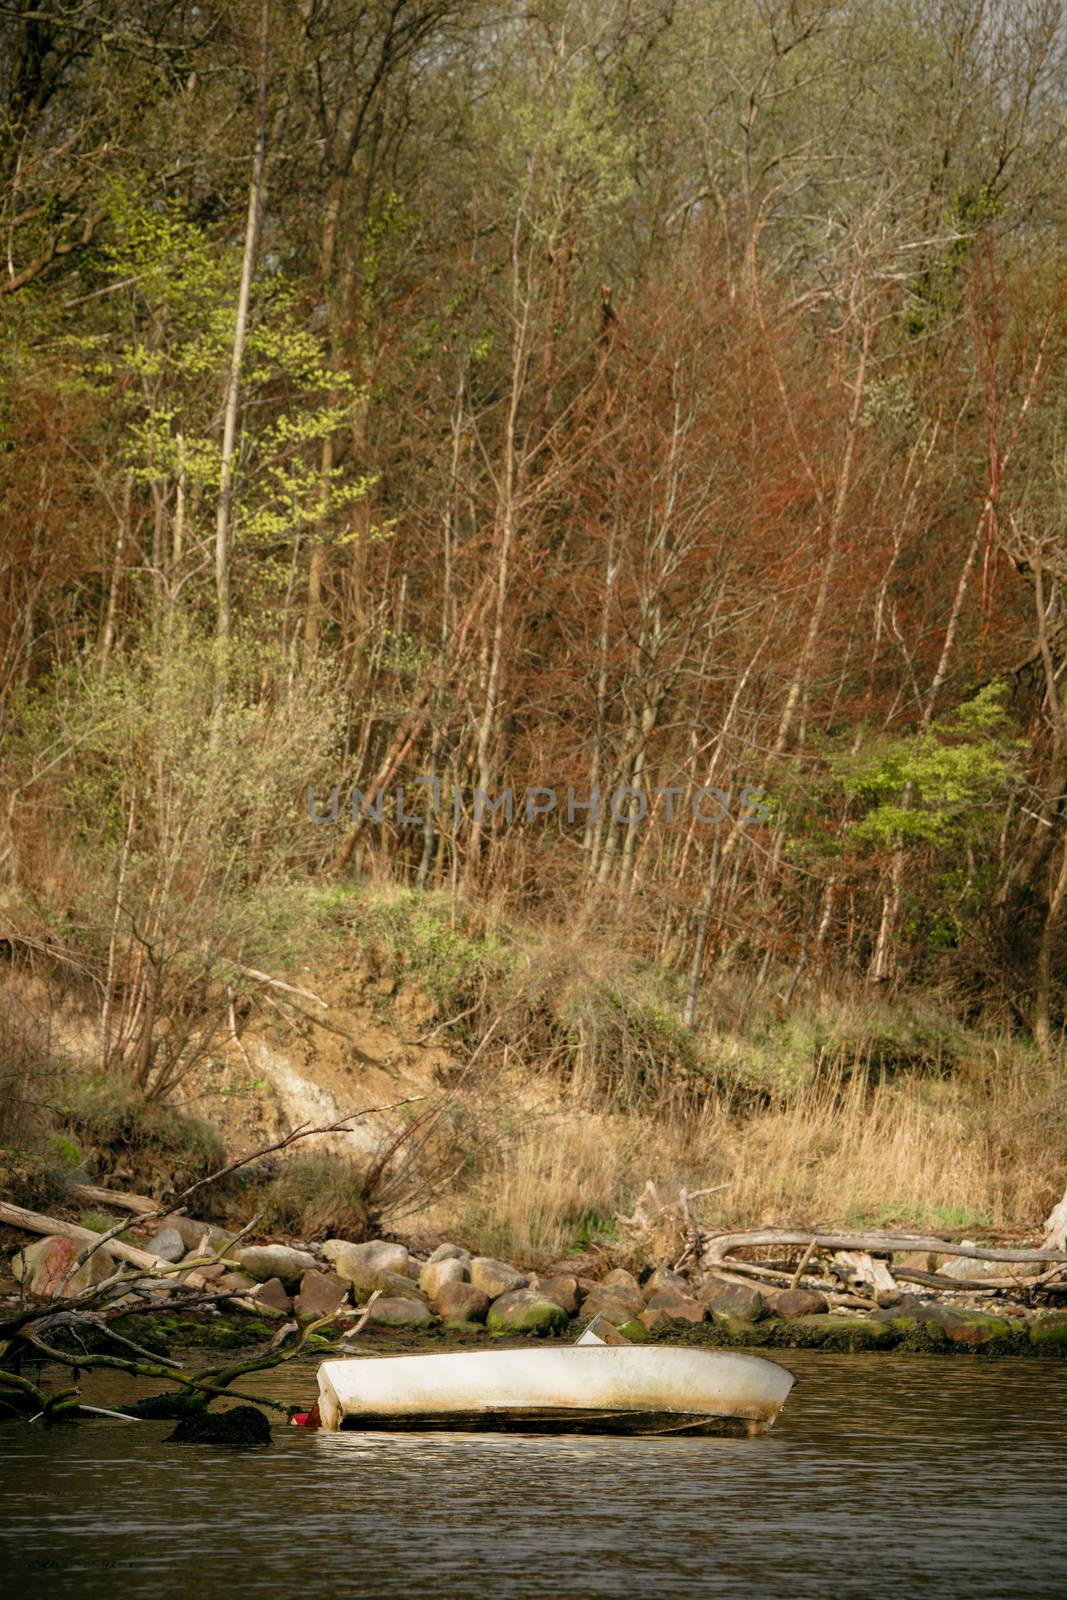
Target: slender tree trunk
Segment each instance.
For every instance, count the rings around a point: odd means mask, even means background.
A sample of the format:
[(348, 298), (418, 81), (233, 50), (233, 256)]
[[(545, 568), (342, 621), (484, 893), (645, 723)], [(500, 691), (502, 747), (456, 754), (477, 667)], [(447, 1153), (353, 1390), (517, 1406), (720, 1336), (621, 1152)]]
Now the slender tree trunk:
[(117, 611), (127, 544), (129, 537), (132, 508), (132, 476), (127, 474), (124, 485), (122, 508), (116, 540), (104, 627), (101, 640), (100, 653), (101, 672), (106, 674), (116, 635)]
[(1053, 955), (1056, 932), (1067, 887), (1067, 848), (1063, 848), (1058, 875), (1049, 897), (1040, 938), (1035, 969), (1034, 1038), (1046, 1066), (1053, 1066), (1055, 1057), (1051, 1019), (1051, 1000), (1053, 984)]
[[(519, 496), (517, 431), (520, 405), (526, 386), (529, 354), (530, 293), (520, 287), (520, 218), (513, 234), (511, 273), (515, 330), (512, 343), (510, 386), (496, 508), (497, 550), (494, 609), (488, 652), (488, 666), (484, 704), (478, 730), (476, 750), (476, 784), (488, 795), (495, 775), (494, 749), (500, 696), (512, 544), (514, 538)], [(478, 869), (484, 818), (479, 808), (474, 810), (469, 834), (463, 884), (468, 889)]]
[(699, 917), (684, 1018), (685, 1025), (691, 1029), (695, 1024), (710, 922), (718, 886), (718, 876), (721, 854), (721, 834), (717, 829), (712, 844), (710, 861), (704, 896)]
[(236, 434), (249, 305), (265, 191), (268, 2), (263, 0), (260, 19), (260, 52), (258, 82), (258, 127), (249, 192), (245, 236), (233, 340), (227, 377), (215, 543), (216, 637), (219, 648), (219, 689), (224, 687), (226, 670), (225, 659), (232, 633), (231, 563), (230, 556)]

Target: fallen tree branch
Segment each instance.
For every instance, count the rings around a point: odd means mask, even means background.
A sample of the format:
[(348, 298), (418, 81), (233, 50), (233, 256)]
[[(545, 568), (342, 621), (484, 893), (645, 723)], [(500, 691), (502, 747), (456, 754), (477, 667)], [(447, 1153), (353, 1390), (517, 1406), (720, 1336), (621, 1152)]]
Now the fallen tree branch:
[(316, 1003), (324, 1009), (329, 1010), (328, 1003), (313, 992), (296, 986), (258, 970), (239, 964), (235, 964), (238, 971), (251, 978), (272, 988), (308, 999)]
[(814, 1236), (808, 1244), (802, 1256), (790, 1282), (790, 1288), (795, 1289), (799, 1286), (804, 1273), (816, 1248), (816, 1241)]
[(795, 1285), (790, 1274), (745, 1261), (730, 1262), (729, 1269), (716, 1269), (716, 1275), (727, 1281), (741, 1283), (752, 1277), (783, 1288), (801, 1288), (822, 1294), (828, 1303), (854, 1308), (871, 1309), (872, 1301), (841, 1291), (828, 1288), (823, 1281), (810, 1278), (800, 1280)]
[[(66, 1237), (78, 1243), (91, 1245), (93, 1249), (98, 1248), (105, 1237), (91, 1230), (63, 1220), (37, 1213), (9, 1202), (0, 1202), (0, 1222), (25, 1231), (41, 1235)], [(159, 1272), (172, 1266), (162, 1258), (116, 1238), (111, 1238), (107, 1247), (113, 1255), (148, 1272)], [(207, 1281), (192, 1271), (186, 1281), (193, 1287), (206, 1287)], [(86, 1260), (91, 1252), (85, 1252)]]
[[(194, 1378), (167, 1368), (144, 1362), (134, 1362), (122, 1358), (96, 1354), (79, 1355), (52, 1348), (36, 1337), (26, 1336), (25, 1342), (47, 1360), (63, 1366), (79, 1369), (90, 1369), (103, 1366), (123, 1371), (131, 1375), (149, 1377), (179, 1385), (183, 1388), (201, 1393), (210, 1398), (231, 1396), (289, 1414), (289, 1406), (270, 1398), (230, 1389), (223, 1384), (208, 1382), (204, 1376)], [(11, 1377), (6, 1370), (3, 1376)]]
[(151, 1216), (157, 1212), (157, 1202), (147, 1197), (130, 1193), (121, 1192), (90, 1184), (71, 1184), (70, 1193), (77, 1198), (94, 1205), (101, 1205), (120, 1210), (124, 1210), (136, 1215)]
[[(289, 1010), (316, 1027), (332, 1033), (344, 1039), (362, 1065), (383, 1067), (387, 1064), (380, 1058), (369, 1055), (361, 1047), (353, 1034), (339, 1025), (317, 1016), (288, 999), (285, 1003)], [(280, 1006), (275, 1006), (281, 1016), (286, 1014)]]
[[(1067, 1263), (1067, 1252), (1043, 1249), (996, 1249), (959, 1242), (953, 1243), (928, 1236), (873, 1232), (858, 1234), (814, 1234), (814, 1247), (835, 1250), (857, 1250), (885, 1254), (908, 1251), (933, 1253), (1001, 1262), (1048, 1262)], [(767, 1229), (723, 1234), (708, 1239), (701, 1262), (707, 1267), (722, 1264), (727, 1256), (741, 1248), (776, 1245), (805, 1246), (812, 1238), (811, 1233), (780, 1229)]]

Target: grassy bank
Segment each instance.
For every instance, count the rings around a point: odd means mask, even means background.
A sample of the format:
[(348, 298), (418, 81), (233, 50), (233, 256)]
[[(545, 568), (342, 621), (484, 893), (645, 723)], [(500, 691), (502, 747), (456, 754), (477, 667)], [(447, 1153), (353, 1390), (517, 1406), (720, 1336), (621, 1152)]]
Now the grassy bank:
[(894, 1225), (935, 1228), (1036, 1227), (1060, 1193), (1067, 1156), (1058, 1084), (1027, 1040), (968, 1029), (935, 994), (873, 995), (866, 990), (804, 994), (790, 1010), (760, 1011), (729, 973), (709, 985), (697, 1029), (682, 1027), (679, 987), (667, 976), (581, 928), (545, 930), (494, 921), (484, 908), (454, 908), (447, 898), (381, 891), (357, 897), (332, 894), (329, 915), (358, 939), (365, 958), (399, 985), (412, 982), (428, 991), (462, 1054), (480, 1051), (474, 1081), (465, 1088), (480, 1135), (462, 1185), (426, 1219), (521, 1259), (546, 1259), (594, 1235), (611, 1235), (649, 1178), (668, 1196), (678, 1188), (718, 1190), (699, 1202), (702, 1219), (723, 1226), (790, 1220), (827, 1226)]
[[(411, 1031), (399, 1011), (415, 992), (427, 1002), (423, 1033), (448, 1046), (453, 1062), (413, 1134), (388, 1158), (351, 1163), (305, 1150), (218, 1203), (258, 1209), (294, 1236), (384, 1228), (448, 1235), (488, 1252), (535, 1265), (592, 1241), (627, 1248), (616, 1216), (628, 1213), (650, 1179), (662, 1194), (713, 1189), (695, 1205), (700, 1219), (710, 1225), (901, 1226), (934, 1230), (1038, 1226), (1061, 1191), (1067, 1156), (1058, 1083), (1027, 1041), (971, 1030), (929, 994), (801, 991), (792, 1007), (759, 1007), (730, 972), (709, 983), (696, 1028), (681, 1025), (682, 998), (675, 980), (588, 929), (518, 925), (444, 895), (368, 888), (288, 891), (261, 911), (277, 960), (296, 970), (358, 965), (369, 977), (379, 1022)], [(53, 1062), (52, 1109), (7, 1132), (6, 1143), (61, 1152), (65, 1166), (126, 1173), (132, 1181), (157, 1186), (172, 1159), (189, 1175), (218, 1154), (217, 1144), (158, 1108), (138, 1113), (128, 1089)]]

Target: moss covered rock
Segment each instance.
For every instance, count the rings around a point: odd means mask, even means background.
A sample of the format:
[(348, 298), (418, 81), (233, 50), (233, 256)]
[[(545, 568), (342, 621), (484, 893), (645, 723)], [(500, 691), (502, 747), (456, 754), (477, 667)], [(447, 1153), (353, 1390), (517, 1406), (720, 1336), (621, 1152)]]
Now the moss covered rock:
[(751, 1322), (756, 1322), (768, 1314), (767, 1300), (754, 1285), (739, 1284), (713, 1276), (705, 1279), (698, 1292), (699, 1299), (712, 1314), (727, 1314)]
[(825, 1348), (849, 1352), (890, 1346), (896, 1342), (896, 1335), (890, 1322), (872, 1318), (856, 1317), (838, 1313), (825, 1313), (799, 1317), (784, 1325), (790, 1343), (803, 1347)]
[(494, 1332), (537, 1333), (551, 1332), (566, 1326), (568, 1319), (567, 1314), (556, 1302), (534, 1289), (521, 1288), (498, 1297), (490, 1307), (487, 1318), (488, 1327)]
[(624, 1323), (618, 1328), (618, 1332), (627, 1340), (632, 1343), (640, 1343), (647, 1342), (649, 1338), (649, 1331), (640, 1319), (632, 1318)]
[(1029, 1327), (1029, 1343), (1040, 1354), (1055, 1354), (1067, 1356), (1067, 1315), (1052, 1314), (1033, 1321)]

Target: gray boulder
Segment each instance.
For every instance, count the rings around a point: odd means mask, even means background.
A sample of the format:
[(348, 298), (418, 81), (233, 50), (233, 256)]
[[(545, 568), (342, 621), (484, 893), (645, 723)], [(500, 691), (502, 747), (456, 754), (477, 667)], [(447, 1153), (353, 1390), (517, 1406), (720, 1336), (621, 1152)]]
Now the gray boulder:
[(386, 1287), (386, 1274), (410, 1280), (413, 1276), (411, 1256), (406, 1247), (381, 1240), (355, 1244), (340, 1240), (327, 1240), (322, 1247), (322, 1255), (332, 1263), (335, 1272), (352, 1283), (361, 1294), (372, 1292), (375, 1288)]
[(435, 1264), (441, 1260), (457, 1259), (469, 1264), (471, 1258), (471, 1253), (463, 1248), (448, 1242), (443, 1242), (433, 1252), (428, 1259), (428, 1264)]
[(701, 1287), (699, 1297), (705, 1307), (713, 1313), (727, 1314), (754, 1322), (767, 1315), (767, 1301), (758, 1289), (753, 1286), (735, 1283), (709, 1276)]
[(419, 1328), (433, 1326), (436, 1320), (430, 1307), (422, 1300), (394, 1296), (379, 1298), (372, 1307), (368, 1321), (378, 1326)]
[(340, 1254), (355, 1253), (353, 1258), (365, 1264), (396, 1272), (405, 1276), (410, 1276), (410, 1254), (407, 1247), (397, 1242), (379, 1239), (356, 1243), (336, 1238), (326, 1239), (321, 1247), (322, 1256), (335, 1261)]
[[(707, 1311), (705, 1306), (690, 1296), (669, 1287), (665, 1287), (655, 1292), (649, 1299), (644, 1311), (640, 1317), (645, 1326), (651, 1328), (653, 1324), (644, 1319), (649, 1316), (657, 1317), (660, 1312), (669, 1321), (681, 1321), (698, 1324), (706, 1320)], [(659, 1325), (658, 1320), (654, 1325)]]
[(620, 1288), (632, 1292), (640, 1294), (640, 1285), (634, 1274), (625, 1269), (615, 1268), (608, 1272), (601, 1281), (602, 1288)]
[(432, 1300), (433, 1309), (447, 1327), (462, 1327), (485, 1322), (490, 1305), (489, 1297), (481, 1290), (469, 1283), (452, 1280), (442, 1284)]
[(255, 1281), (245, 1273), (237, 1271), (225, 1272), (213, 1281), (213, 1289), (217, 1292), (230, 1294), (236, 1296), (245, 1296), (250, 1294), (258, 1287)]
[(527, 1276), (508, 1264), (489, 1257), (473, 1257), (469, 1264), (470, 1281), (494, 1300), (501, 1296), (526, 1287), (528, 1280)]
[(538, 1275), (531, 1283), (531, 1287), (535, 1287), (543, 1294), (558, 1304), (571, 1316), (575, 1315), (584, 1297), (579, 1287), (576, 1277), (568, 1273), (542, 1276)]
[(181, 1262), (186, 1253), (186, 1246), (179, 1231), (172, 1227), (166, 1227), (156, 1234), (145, 1247), (147, 1251), (172, 1265)]
[(218, 1250), (234, 1240), (236, 1235), (230, 1230), (182, 1215), (168, 1214), (161, 1221), (160, 1228), (164, 1230), (173, 1228), (180, 1236), (187, 1252), (195, 1249), (199, 1250), (206, 1234), (211, 1250)]
[(582, 1315), (589, 1318), (602, 1313), (608, 1321), (618, 1327), (637, 1316), (643, 1308), (643, 1300), (639, 1291), (626, 1289), (623, 1285), (617, 1288), (597, 1285), (586, 1297), (582, 1304)]
[(436, 1262), (430, 1262), (423, 1266), (418, 1279), (420, 1289), (429, 1296), (431, 1304), (438, 1289), (446, 1282), (469, 1282), (469, 1271), (467, 1265), (459, 1258), (447, 1258)]
[(686, 1278), (666, 1267), (660, 1267), (655, 1270), (641, 1287), (646, 1302), (658, 1291), (668, 1288), (687, 1295), (693, 1295), (693, 1289)]
[(245, 1247), (234, 1252), (234, 1259), (240, 1270), (262, 1282), (278, 1277), (288, 1289), (297, 1289), (305, 1272), (316, 1268), (315, 1258), (307, 1252), (282, 1245), (272, 1244)]
[(294, 1311), (299, 1320), (312, 1319), (333, 1314), (348, 1304), (350, 1284), (334, 1273), (324, 1273), (316, 1268), (304, 1273), (300, 1286), (300, 1290), (294, 1301)]
[(257, 1304), (287, 1315), (292, 1311), (292, 1299), (280, 1279), (275, 1277), (257, 1285), (251, 1292), (250, 1296)]
[(772, 1308), (775, 1314), (784, 1320), (794, 1320), (805, 1316), (827, 1314), (829, 1309), (828, 1300), (819, 1292), (798, 1288), (794, 1290), (785, 1290), (774, 1298)]

